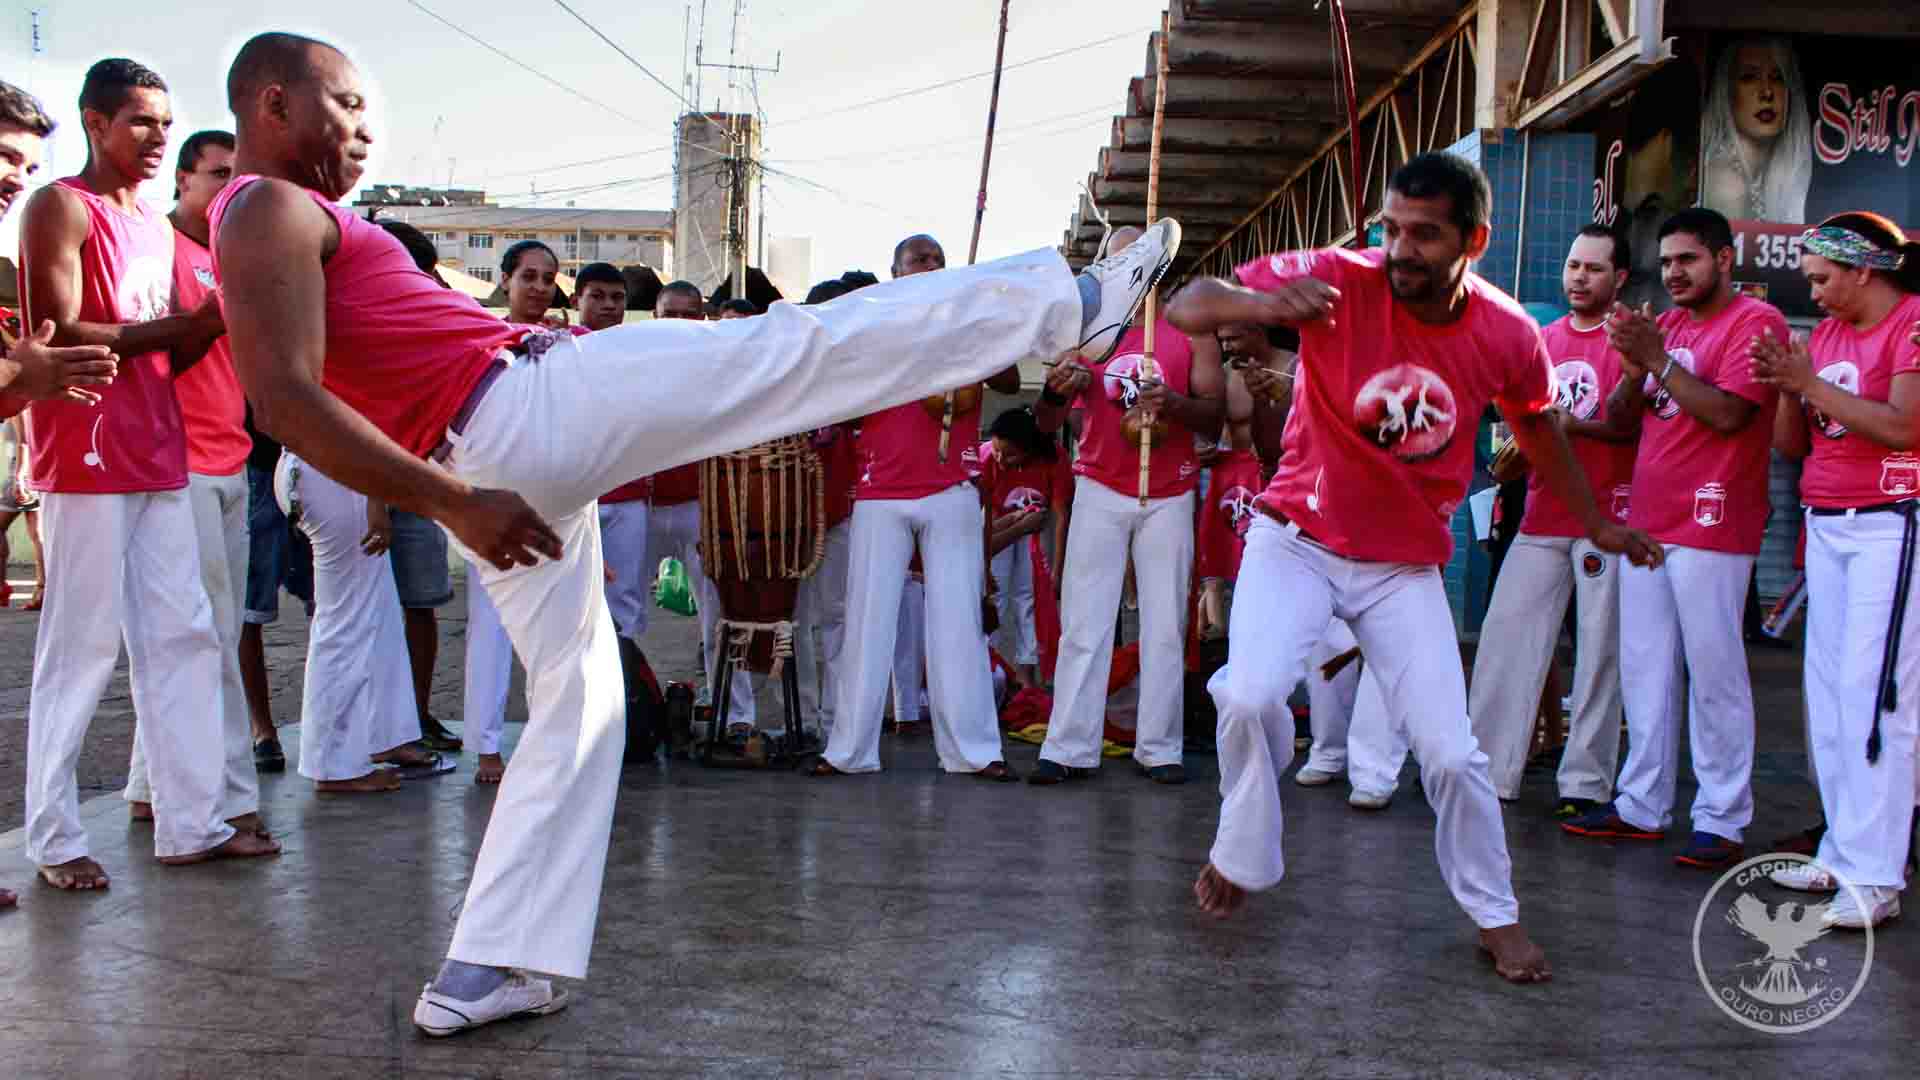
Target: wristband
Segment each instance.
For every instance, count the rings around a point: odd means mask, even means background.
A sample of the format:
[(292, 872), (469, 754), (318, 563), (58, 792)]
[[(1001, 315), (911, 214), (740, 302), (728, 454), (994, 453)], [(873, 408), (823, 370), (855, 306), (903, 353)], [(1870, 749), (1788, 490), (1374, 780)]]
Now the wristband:
[(1045, 404), (1056, 407), (1066, 406), (1069, 402), (1068, 398), (1056, 392), (1050, 387), (1043, 385), (1040, 395), (1040, 400)]

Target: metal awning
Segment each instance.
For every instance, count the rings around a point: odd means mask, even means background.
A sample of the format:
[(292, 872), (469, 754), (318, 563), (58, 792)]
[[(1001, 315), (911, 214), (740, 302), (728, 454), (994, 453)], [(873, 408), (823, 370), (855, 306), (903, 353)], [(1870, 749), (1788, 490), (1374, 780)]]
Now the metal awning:
[[(1181, 219), (1185, 236), (1182, 259), (1170, 272), (1176, 280), (1192, 262), (1260, 208), (1277, 188), (1320, 155), (1327, 142), (1345, 128), (1345, 111), (1338, 97), (1329, 11), (1317, 0), (1172, 0), (1160, 184), (1160, 213)], [(1431, 42), (1473, 8), (1472, 0), (1346, 0), (1358, 98), (1365, 102), (1389, 86)], [(1113, 225), (1144, 223), (1158, 49), (1157, 31), (1148, 39), (1143, 75), (1129, 81), (1124, 115), (1117, 117), (1086, 185)], [(1093, 259), (1104, 228), (1084, 195), (1065, 235), (1062, 251), (1076, 267)]]

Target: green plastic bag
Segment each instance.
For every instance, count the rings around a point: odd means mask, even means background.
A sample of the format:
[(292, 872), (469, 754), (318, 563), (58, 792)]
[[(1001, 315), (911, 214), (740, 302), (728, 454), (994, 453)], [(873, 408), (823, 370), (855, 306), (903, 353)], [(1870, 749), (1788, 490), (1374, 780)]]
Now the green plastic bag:
[(697, 611), (689, 576), (683, 563), (676, 558), (666, 558), (661, 563), (654, 589), (654, 598), (658, 606), (665, 610), (685, 616), (694, 616)]

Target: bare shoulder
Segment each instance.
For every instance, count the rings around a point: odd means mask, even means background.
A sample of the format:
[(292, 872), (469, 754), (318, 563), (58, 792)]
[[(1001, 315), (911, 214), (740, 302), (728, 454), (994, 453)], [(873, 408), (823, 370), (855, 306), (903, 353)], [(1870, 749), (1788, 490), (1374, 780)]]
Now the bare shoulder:
[(85, 237), (90, 227), (85, 205), (81, 197), (63, 184), (46, 184), (30, 196), (23, 211), (21, 231), (45, 237), (70, 239), (76, 242)]
[(318, 250), (324, 259), (338, 244), (338, 229), (330, 214), (320, 207), (306, 190), (284, 180), (263, 178), (252, 181), (232, 197), (222, 216), (216, 243), (224, 260), (244, 259), (248, 253), (281, 255), (300, 250)]

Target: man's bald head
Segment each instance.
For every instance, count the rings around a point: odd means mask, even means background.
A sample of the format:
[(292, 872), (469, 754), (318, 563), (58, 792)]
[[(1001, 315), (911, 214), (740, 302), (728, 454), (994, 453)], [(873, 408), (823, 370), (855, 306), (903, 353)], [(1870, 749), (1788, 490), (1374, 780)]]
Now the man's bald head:
[(916, 234), (901, 241), (896, 247), (891, 271), (893, 277), (898, 278), (945, 268), (946, 262), (944, 252), (937, 240), (927, 234)]
[(294, 87), (306, 84), (315, 76), (315, 57), (325, 54), (345, 55), (335, 47), (318, 40), (290, 33), (266, 32), (255, 36), (243, 45), (230, 67), (227, 82), (229, 108), (243, 125), (260, 93), (270, 86)]
[(1116, 255), (1144, 235), (1144, 231), (1141, 227), (1129, 226), (1121, 226), (1113, 230), (1109, 237), (1106, 253), (1107, 256)]

